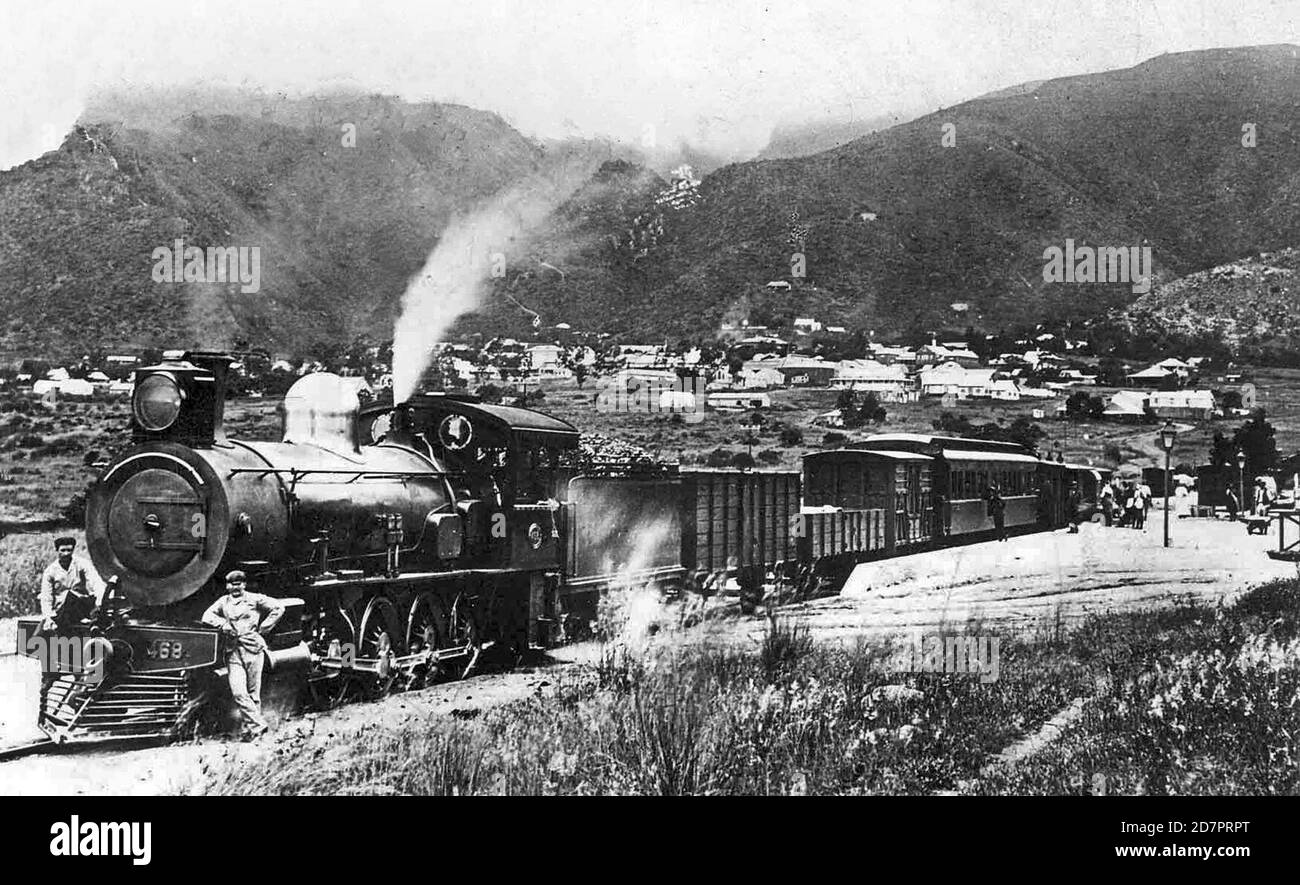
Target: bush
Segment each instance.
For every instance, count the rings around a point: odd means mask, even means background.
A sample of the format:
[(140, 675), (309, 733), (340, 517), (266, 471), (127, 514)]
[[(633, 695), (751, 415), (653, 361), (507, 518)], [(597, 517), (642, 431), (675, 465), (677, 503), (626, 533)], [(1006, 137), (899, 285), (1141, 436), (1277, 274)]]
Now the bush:
[(786, 427), (780, 431), (779, 438), (780, 444), (785, 447), (793, 447), (801, 445), (804, 439), (802, 431), (796, 427)]
[(708, 455), (705, 461), (706, 466), (714, 468), (728, 467), (732, 465), (735, 455), (731, 450), (721, 448), (717, 448)]
[(752, 469), (756, 463), (754, 458), (748, 452), (739, 452), (734, 455), (731, 466), (742, 469)]
[(757, 459), (766, 464), (776, 464), (780, 463), (782, 459), (782, 454), (778, 451), (769, 449), (759, 452)]
[(823, 445), (830, 446), (841, 445), (846, 442), (848, 438), (845, 434), (836, 431), (826, 432), (823, 438)]

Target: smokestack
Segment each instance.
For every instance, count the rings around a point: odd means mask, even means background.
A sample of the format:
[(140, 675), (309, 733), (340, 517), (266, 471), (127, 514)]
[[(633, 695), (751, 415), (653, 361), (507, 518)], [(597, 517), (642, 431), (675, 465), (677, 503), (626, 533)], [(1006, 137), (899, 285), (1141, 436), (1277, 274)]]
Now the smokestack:
[(213, 351), (190, 351), (185, 354), (185, 360), (213, 376), (211, 383), (204, 383), (207, 379), (196, 377), (196, 395), (211, 401), (201, 405), (206, 409), (210, 408), (213, 423), (211, 429), (213, 442), (223, 443), (227, 440), (224, 431), (224, 404), (226, 396), (229, 369), (234, 360), (230, 353)]

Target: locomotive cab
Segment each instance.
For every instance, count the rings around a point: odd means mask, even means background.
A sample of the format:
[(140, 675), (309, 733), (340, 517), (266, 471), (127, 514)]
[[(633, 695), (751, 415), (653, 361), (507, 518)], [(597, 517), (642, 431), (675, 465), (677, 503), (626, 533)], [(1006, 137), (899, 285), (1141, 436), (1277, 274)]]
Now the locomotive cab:
[(382, 404), (363, 409), (360, 420), (361, 436), (372, 441), (409, 446), (443, 465), (456, 500), (456, 508), (466, 522), (466, 552), (479, 565), (509, 566), (513, 568), (558, 568), (562, 558), (560, 501), (563, 496), (563, 454), (577, 448), (579, 433), (573, 426), (537, 411), (485, 403), (469, 395), (435, 393), (418, 395), (397, 406)]

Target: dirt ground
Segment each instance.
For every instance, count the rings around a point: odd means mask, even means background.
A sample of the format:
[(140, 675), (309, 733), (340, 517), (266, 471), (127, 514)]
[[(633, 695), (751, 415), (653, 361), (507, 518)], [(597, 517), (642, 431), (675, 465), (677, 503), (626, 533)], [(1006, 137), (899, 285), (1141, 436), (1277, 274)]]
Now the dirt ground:
[[(816, 640), (832, 641), (957, 629), (972, 623), (995, 635), (1034, 634), (1101, 612), (1173, 606), (1190, 599), (1230, 601), (1250, 587), (1271, 579), (1296, 575), (1295, 566), (1270, 560), (1264, 553), (1277, 545), (1276, 536), (1248, 536), (1240, 523), (1171, 517), (1171, 547), (1162, 547), (1161, 511), (1154, 511), (1145, 532), (1086, 524), (1077, 535), (1061, 531), (898, 558), (857, 568), (840, 596), (784, 607), (781, 614), (807, 624)], [(183, 791), (203, 765), (231, 756), (251, 759), (304, 732), (309, 742), (339, 740), (363, 726), (380, 721), (391, 724), (482, 709), (551, 690), (565, 670), (593, 662), (601, 647), (587, 642), (554, 650), (544, 665), (396, 695), (377, 702), (353, 704), (328, 714), (280, 719), (274, 736), (249, 745), (213, 740), (173, 746), (33, 756), (0, 763), (0, 794), (151, 794)], [(31, 660), (0, 655), (0, 748), (35, 737), (34, 722), (38, 674)], [(674, 643), (748, 644), (762, 637), (762, 617), (715, 620), (658, 640)], [(13, 623), (0, 622), (0, 649), (14, 648)]]

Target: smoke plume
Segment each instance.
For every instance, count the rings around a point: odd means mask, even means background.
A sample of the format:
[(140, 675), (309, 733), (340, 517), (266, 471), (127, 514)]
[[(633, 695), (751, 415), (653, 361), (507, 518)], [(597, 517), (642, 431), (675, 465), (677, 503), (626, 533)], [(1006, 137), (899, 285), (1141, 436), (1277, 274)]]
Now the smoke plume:
[(457, 318), (479, 306), (492, 276), (503, 276), (508, 264), (523, 257), (527, 237), (575, 188), (585, 170), (573, 169), (564, 175), (553, 170), (548, 177), (538, 176), (495, 197), (474, 212), (453, 220), (428, 258), (422, 270), (409, 283), (402, 299), (402, 310), (395, 329), (393, 347), (394, 402), (401, 403), (417, 392), (420, 376), (430, 363), (433, 346), (439, 343)]

